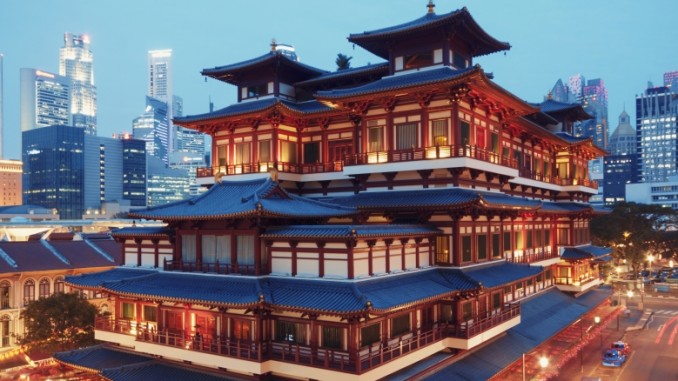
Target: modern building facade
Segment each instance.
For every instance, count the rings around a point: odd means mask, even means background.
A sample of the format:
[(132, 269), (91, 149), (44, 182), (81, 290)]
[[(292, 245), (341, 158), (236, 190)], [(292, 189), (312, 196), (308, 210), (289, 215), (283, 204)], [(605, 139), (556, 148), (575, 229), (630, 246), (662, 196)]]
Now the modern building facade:
[(4, 160), (0, 159), (0, 206), (22, 205), (22, 162), (18, 160)]
[(626, 185), (632, 183), (639, 182), (637, 163), (638, 157), (636, 153), (637, 148), (636, 133), (635, 129), (632, 127), (628, 113), (624, 110), (619, 116), (619, 122), (617, 127), (610, 137), (608, 148), (609, 155), (604, 157), (604, 170), (602, 182), (604, 183), (603, 192), (603, 201), (606, 206), (612, 206), (619, 202), (626, 202)]
[(147, 172), (147, 204), (149, 207), (163, 205), (169, 203), (183, 200), (190, 195), (190, 177), (187, 169), (173, 168), (168, 166), (158, 158), (151, 156), (147, 156), (148, 163)]
[(169, 118), (167, 144), (166, 148), (169, 153), (174, 149), (174, 127), (172, 123), (172, 119), (174, 115), (174, 99), (172, 69), (172, 49), (164, 49), (162, 50), (153, 50), (148, 52), (148, 75), (149, 79), (148, 86), (148, 96), (166, 103), (167, 107), (167, 114)]
[(71, 120), (70, 79), (66, 77), (40, 70), (27, 68), (22, 68), (20, 72), (20, 124), (22, 132), (53, 125), (69, 125)]
[(123, 199), (129, 200), (131, 208), (137, 208), (146, 206), (147, 198), (147, 184), (146, 179), (147, 163), (146, 142), (137, 139), (133, 139), (129, 134), (124, 134), (119, 137), (121, 139), (122, 147), (123, 170), (122, 189)]
[(4, 114), (4, 97), (3, 99), (4, 93), (4, 67), (3, 69), (4, 61), (4, 56), (0, 51), (0, 159), (4, 158), (3, 157), (3, 152), (4, 136), (3, 132)]
[(163, 101), (147, 96), (145, 110), (143, 114), (133, 120), (133, 135), (135, 139), (138, 139), (146, 142), (146, 151), (150, 156), (154, 156), (162, 160), (167, 165), (169, 161), (168, 157), (169, 153), (168, 149), (170, 130), (170, 116), (167, 103)]
[[(196, 197), (131, 213), (132, 218), (165, 221), (165, 229), (125, 228), (111, 234), (123, 244), (123, 267), (101, 273), (66, 278), (73, 288), (99, 291), (111, 300), (112, 314), (96, 320), (96, 339), (113, 344), (58, 356), (60, 362), (82, 367), (80, 353), (105, 351), (107, 358), (123, 358), (115, 348), (124, 347), (153, 360), (135, 368), (120, 362), (115, 370), (103, 363), (88, 368), (114, 380), (132, 378), (165, 361), (187, 361), (201, 370), (266, 379), (379, 380), (436, 354), (455, 362), (521, 324), (523, 302), (530, 298), (546, 298), (555, 316), (563, 299), (588, 293), (602, 283), (599, 264), (611, 250), (591, 246), (588, 225), (596, 212), (587, 202), (598, 186), (588, 178), (588, 161), (605, 153), (590, 139), (569, 134), (571, 125), (590, 117), (579, 104), (527, 103), (492, 81), (475, 60), (485, 55), (508, 50), (511, 46), (486, 33), (465, 8), (438, 15), (430, 1), (426, 15), (408, 22), (349, 36), (349, 41), (384, 60), (367, 66), (331, 72), (303, 64), (273, 47), (261, 56), (204, 70), (201, 74), (235, 86), (239, 102), (213, 112), (174, 119), (177, 124), (212, 136), (212, 165), (198, 170), (198, 182), (210, 189)], [(581, 316), (569, 315), (558, 322), (562, 330)], [(496, 361), (517, 361), (521, 354), (512, 352)], [(485, 369), (488, 380), (503, 367)]]
[(641, 182), (665, 182), (678, 174), (678, 102), (675, 91), (666, 86), (647, 88), (644, 93), (636, 96), (636, 128), (639, 174)]
[(64, 46), (60, 48), (59, 57), (59, 74), (70, 79), (71, 83), (70, 91), (71, 95), (71, 111), (72, 121), (68, 124), (80, 128), (84, 128), (87, 134), (96, 135), (97, 118), (96, 114), (97, 110), (97, 93), (94, 79), (93, 54), (90, 49), (90, 39), (88, 35), (82, 34), (64, 33)]

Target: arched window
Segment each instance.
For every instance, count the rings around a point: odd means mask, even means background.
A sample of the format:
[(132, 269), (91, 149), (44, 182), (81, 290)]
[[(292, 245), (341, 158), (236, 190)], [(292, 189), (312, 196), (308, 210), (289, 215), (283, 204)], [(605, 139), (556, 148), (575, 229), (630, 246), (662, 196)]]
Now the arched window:
[(0, 319), (0, 347), (10, 347), (10, 339), (11, 335), (10, 328), (10, 315), (3, 315)]
[(59, 277), (55, 279), (54, 288), (54, 293), (64, 293), (65, 291), (65, 286), (63, 277)]
[(28, 303), (34, 300), (35, 300), (35, 282), (32, 280), (27, 280), (24, 284), (23, 297), (24, 295), (24, 305), (28, 305)]
[(10, 308), (10, 304), (11, 286), (9, 282), (5, 281), (1, 282), (0, 283), (0, 309), (5, 309)]
[(49, 279), (45, 278), (44, 278), (40, 280), (39, 285), (39, 298), (45, 298), (49, 297), (50, 293), (50, 284)]

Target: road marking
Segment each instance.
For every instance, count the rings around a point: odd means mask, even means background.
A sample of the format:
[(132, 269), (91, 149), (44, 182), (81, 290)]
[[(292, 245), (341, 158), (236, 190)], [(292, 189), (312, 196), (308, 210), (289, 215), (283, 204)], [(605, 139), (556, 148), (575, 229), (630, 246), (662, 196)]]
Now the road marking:
[(664, 333), (669, 325), (675, 321), (678, 320), (678, 316), (671, 318), (664, 326), (661, 331), (657, 336), (655, 343), (655, 344), (659, 344)]
[(678, 332), (678, 326), (675, 326), (671, 335), (669, 339), (668, 344), (669, 346), (672, 345), (677, 332)]
[(664, 326), (664, 324), (661, 324), (657, 329), (658, 332), (662, 330)]

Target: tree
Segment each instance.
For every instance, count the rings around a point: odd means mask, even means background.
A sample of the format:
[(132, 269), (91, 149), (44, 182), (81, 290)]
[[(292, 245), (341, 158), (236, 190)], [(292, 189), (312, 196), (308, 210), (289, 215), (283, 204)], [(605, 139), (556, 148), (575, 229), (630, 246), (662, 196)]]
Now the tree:
[(349, 57), (341, 53), (338, 53), (335, 62), (337, 66), (337, 70), (342, 70), (349, 69), (350, 67), (350, 60), (354, 57)]
[(26, 334), (20, 338), (19, 343), (28, 347), (29, 350), (39, 350), (51, 352), (57, 350), (68, 350), (94, 344), (94, 321), (97, 314), (97, 308), (87, 301), (85, 297), (79, 293), (56, 293), (50, 296), (30, 302), (21, 314), (24, 324)]
[(672, 209), (659, 206), (633, 203), (619, 203), (610, 213), (598, 216), (591, 220), (590, 226), (593, 243), (602, 246), (609, 246), (613, 248), (613, 256), (618, 260), (626, 260), (636, 275), (646, 261), (648, 254), (663, 254), (661, 249), (665, 244), (664, 231), (674, 225), (676, 220), (676, 212)]

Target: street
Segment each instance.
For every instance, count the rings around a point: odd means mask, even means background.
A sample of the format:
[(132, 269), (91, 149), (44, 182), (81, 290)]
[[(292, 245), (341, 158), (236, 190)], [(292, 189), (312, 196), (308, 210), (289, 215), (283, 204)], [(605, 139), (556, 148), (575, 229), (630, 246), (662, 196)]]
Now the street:
[[(603, 331), (600, 340), (591, 340), (583, 350), (582, 356), (577, 356), (563, 366), (554, 380), (568, 381), (585, 379), (611, 381), (678, 380), (678, 299), (659, 298), (648, 295), (644, 297), (644, 310), (653, 311), (646, 323), (640, 321), (643, 311), (638, 309), (638, 303), (633, 301), (628, 304), (632, 314), (628, 317), (621, 315), (619, 321), (619, 331), (614, 320)], [(622, 340), (628, 342), (632, 350), (630, 355), (625, 364), (618, 368), (605, 367), (601, 365), (602, 353), (614, 340)], [(639, 329), (631, 328), (637, 324)]]

